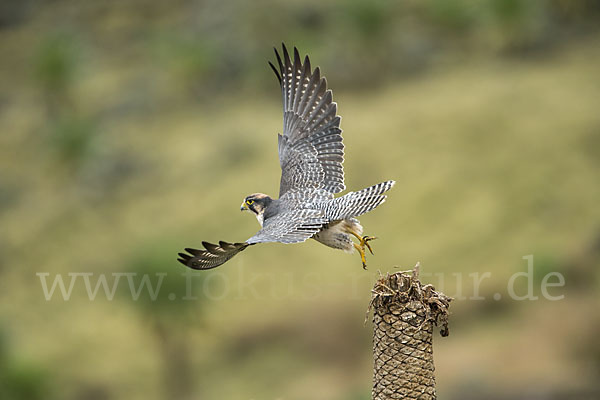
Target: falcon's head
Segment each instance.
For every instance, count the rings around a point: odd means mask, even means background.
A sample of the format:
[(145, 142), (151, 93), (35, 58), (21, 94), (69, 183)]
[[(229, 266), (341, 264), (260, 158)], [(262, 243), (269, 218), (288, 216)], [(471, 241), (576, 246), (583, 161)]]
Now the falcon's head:
[(242, 211), (249, 211), (253, 212), (256, 216), (259, 222), (262, 226), (264, 218), (264, 212), (267, 207), (272, 201), (272, 200), (268, 195), (260, 193), (256, 193), (247, 196), (242, 203), (240, 209)]

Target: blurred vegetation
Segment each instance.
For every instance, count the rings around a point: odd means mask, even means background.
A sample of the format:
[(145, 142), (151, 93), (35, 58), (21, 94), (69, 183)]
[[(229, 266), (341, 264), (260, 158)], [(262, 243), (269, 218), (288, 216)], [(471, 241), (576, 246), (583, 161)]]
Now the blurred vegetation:
[[(27, 0), (0, 4), (0, 188), (0, 398), (14, 399), (328, 399), (369, 399), (371, 374), (370, 326), (363, 327), (363, 317), (377, 270), (409, 269), (419, 260), (432, 283), (455, 298), (450, 337), (436, 344), (438, 392), (443, 398), (598, 398), (600, 370), (598, 295), (600, 288), (600, 186), (600, 80), (600, 2), (583, 0), (274, 1), (190, 1), (154, 2), (139, 0), (91, 2)], [(255, 191), (277, 194), (279, 178), (275, 133), (281, 130), (281, 95), (267, 62), (283, 40), (321, 67), (339, 105), (345, 137), (347, 185), (351, 191), (391, 178), (398, 182), (384, 207), (361, 218), (367, 233), (379, 236), (368, 272), (362, 270), (357, 256), (334, 252), (312, 241), (294, 247), (275, 244), (253, 247), (223, 267), (188, 280), (175, 255), (185, 247), (200, 247), (200, 240), (244, 240), (258, 228), (255, 219), (237, 211), (244, 196)], [(151, 285), (162, 284), (155, 300), (143, 289), (135, 299), (124, 275), (112, 299), (101, 290), (91, 301), (79, 276), (68, 302), (57, 293), (46, 302), (37, 273), (62, 274), (68, 288), (69, 273), (91, 274), (92, 288), (103, 275), (112, 286), (118, 274), (130, 273), (137, 289), (146, 275)], [(534, 295), (541, 296), (540, 287), (546, 273), (561, 272), (567, 287), (548, 290), (564, 300), (512, 301), (505, 291), (511, 274), (526, 271), (527, 254), (534, 254)], [(478, 290), (484, 301), (461, 299), (474, 295), (471, 273), (491, 273)], [(527, 280), (515, 283), (518, 294), (528, 291)]]
[(50, 373), (35, 365), (22, 359), (17, 358), (9, 348), (7, 338), (4, 330), (0, 330), (0, 398), (15, 400), (26, 400), (49, 399), (55, 398), (50, 382)]
[[(153, 278), (158, 278), (155, 288), (156, 297), (149, 291), (139, 291), (139, 297), (133, 303), (149, 333), (153, 335), (156, 345), (157, 353), (161, 359), (164, 390), (164, 398), (173, 399), (194, 399), (193, 384), (201, 380), (194, 377), (191, 370), (191, 357), (193, 346), (186, 327), (195, 320), (199, 319), (202, 305), (197, 297), (202, 291), (201, 287), (203, 275), (185, 270), (186, 275), (173, 273), (171, 246), (167, 246), (168, 238), (163, 238), (154, 244), (150, 243), (135, 252), (126, 270), (134, 273), (140, 277), (148, 276), (147, 285), (152, 285)], [(125, 300), (131, 300), (130, 287), (120, 286), (121, 294)], [(189, 300), (192, 296), (196, 297), (193, 302)]]

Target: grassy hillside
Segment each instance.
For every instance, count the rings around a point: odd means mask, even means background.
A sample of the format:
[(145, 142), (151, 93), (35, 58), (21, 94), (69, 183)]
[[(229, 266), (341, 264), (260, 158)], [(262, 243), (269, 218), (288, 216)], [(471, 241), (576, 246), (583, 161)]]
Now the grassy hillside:
[[(279, 176), (275, 134), (281, 129), (280, 95), (270, 71), (263, 64), (264, 93), (256, 94), (252, 87), (204, 97), (181, 95), (171, 72), (132, 58), (82, 63), (72, 71), (65, 59), (87, 55), (58, 38), (39, 52), (42, 75), (50, 69), (52, 78), (38, 76), (33, 69), (1, 84), (7, 89), (0, 105), (0, 333), (0, 376), (13, 383), (0, 389), (26, 398), (147, 399), (170, 398), (237, 399), (369, 399), (371, 366), (370, 325), (362, 323), (377, 272), (410, 268), (419, 260), (427, 280), (453, 297), (450, 338), (435, 341), (438, 393), (443, 398), (518, 397), (518, 393), (551, 393), (557, 397), (598, 389), (600, 350), (594, 338), (600, 324), (598, 315), (600, 215), (600, 125), (599, 36), (589, 35), (575, 44), (530, 58), (469, 58), (461, 63), (438, 63), (409, 79), (391, 79), (372, 89), (346, 87), (336, 90), (336, 68), (323, 68), (339, 105), (346, 146), (346, 184), (351, 191), (392, 178), (398, 182), (384, 205), (361, 219), (367, 233), (378, 236), (366, 273), (358, 256), (336, 252), (313, 241), (298, 245), (270, 244), (252, 247), (222, 267), (190, 279), (194, 300), (186, 300), (185, 269), (174, 260), (183, 247), (198, 247), (202, 240), (244, 241), (259, 228), (254, 218), (237, 210), (245, 195), (258, 191), (277, 195)], [(92, 287), (102, 273), (111, 284), (119, 273), (137, 273), (132, 279), (137, 286), (145, 273), (156, 284), (159, 273), (167, 275), (155, 302), (144, 292), (134, 301), (123, 276), (112, 301), (101, 290), (95, 300), (89, 300), (81, 275), (77, 278), (70, 301), (57, 295), (46, 301), (38, 273), (61, 274), (68, 285), (69, 273), (91, 273)], [(525, 256), (534, 254), (534, 301), (510, 300), (506, 286), (512, 274), (526, 270)], [(561, 272), (567, 285), (548, 289), (561, 301), (546, 300), (539, 290), (545, 273)], [(2, 42), (7, 51), (25, 35), (16, 31)], [(471, 273), (489, 273), (475, 294)], [(525, 280), (518, 280), (516, 291), (526, 293)]]

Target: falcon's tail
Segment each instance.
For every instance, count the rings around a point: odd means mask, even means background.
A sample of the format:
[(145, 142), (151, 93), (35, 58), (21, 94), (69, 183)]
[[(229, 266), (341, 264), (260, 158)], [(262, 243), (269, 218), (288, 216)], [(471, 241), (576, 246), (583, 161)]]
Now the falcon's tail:
[(351, 192), (341, 197), (334, 199), (327, 203), (326, 210), (326, 216), (331, 220), (337, 220), (357, 217), (372, 210), (384, 202), (387, 197), (383, 194), (394, 186), (395, 181), (390, 180), (361, 190), (357, 192)]

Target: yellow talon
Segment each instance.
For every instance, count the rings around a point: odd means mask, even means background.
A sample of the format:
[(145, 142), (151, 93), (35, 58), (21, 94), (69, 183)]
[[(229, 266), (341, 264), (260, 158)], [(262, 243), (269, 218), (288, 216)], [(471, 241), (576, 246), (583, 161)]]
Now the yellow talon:
[(365, 244), (366, 246), (372, 255), (374, 255), (374, 253), (371, 247), (368, 242), (372, 240), (378, 239), (376, 238), (378, 237), (367, 236), (363, 236), (361, 239), (361, 244), (364, 248)]

